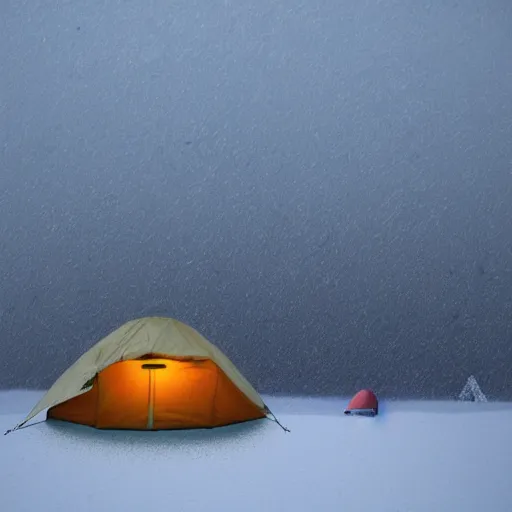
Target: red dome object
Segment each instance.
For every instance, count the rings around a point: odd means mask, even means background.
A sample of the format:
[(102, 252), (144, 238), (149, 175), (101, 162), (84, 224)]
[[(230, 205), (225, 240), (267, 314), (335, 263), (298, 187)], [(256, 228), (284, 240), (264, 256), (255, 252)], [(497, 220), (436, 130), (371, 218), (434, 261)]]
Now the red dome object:
[(368, 389), (364, 389), (360, 391), (353, 397), (344, 413), (348, 415), (376, 416), (378, 413), (378, 401), (376, 396), (372, 390)]

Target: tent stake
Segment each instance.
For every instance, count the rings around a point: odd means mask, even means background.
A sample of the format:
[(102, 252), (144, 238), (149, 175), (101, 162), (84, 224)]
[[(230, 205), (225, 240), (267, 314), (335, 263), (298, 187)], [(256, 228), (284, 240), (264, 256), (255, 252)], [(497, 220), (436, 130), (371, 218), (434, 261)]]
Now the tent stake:
[(291, 432), (287, 427), (283, 426), (272, 412), (267, 408), (267, 418), (274, 422), (282, 428), (284, 432)]
[(15, 427), (4, 432), (4, 435), (6, 435), (12, 432), (22, 429), (37, 425), (38, 424), (46, 422), (44, 421), (46, 420), (42, 420), (37, 422), (28, 424), (22, 423), (16, 426)]

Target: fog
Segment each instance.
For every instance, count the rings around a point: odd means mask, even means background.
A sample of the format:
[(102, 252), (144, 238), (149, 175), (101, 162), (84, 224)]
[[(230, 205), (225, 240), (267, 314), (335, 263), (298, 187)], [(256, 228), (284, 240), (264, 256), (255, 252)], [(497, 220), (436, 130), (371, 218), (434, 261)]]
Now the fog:
[(91, 345), (127, 320), (146, 315), (172, 316), (190, 324), (223, 349), (261, 393), (346, 394), (368, 385), (386, 397), (455, 397), (473, 373), (488, 398), (512, 399), (512, 3), (503, 1), (429, 1), (241, 0), (108, 1), (5, 0), (0, 10), (0, 388), (45, 388)]

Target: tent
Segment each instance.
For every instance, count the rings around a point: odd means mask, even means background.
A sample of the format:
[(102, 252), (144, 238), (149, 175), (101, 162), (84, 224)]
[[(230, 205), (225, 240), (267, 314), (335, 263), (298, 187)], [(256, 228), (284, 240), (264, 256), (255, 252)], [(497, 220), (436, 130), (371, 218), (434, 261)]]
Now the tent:
[(257, 392), (225, 355), (193, 328), (175, 319), (158, 317), (135, 319), (121, 326), (96, 344), (63, 373), (23, 421), (12, 430), (18, 429), (42, 411), (47, 410), (47, 418), (66, 421), (106, 429), (160, 430), (165, 429), (210, 428), (268, 417), (277, 421)]
[(345, 411), (344, 410), (345, 415), (370, 416), (376, 416), (378, 413), (378, 399), (373, 391), (369, 389), (364, 389), (355, 394)]

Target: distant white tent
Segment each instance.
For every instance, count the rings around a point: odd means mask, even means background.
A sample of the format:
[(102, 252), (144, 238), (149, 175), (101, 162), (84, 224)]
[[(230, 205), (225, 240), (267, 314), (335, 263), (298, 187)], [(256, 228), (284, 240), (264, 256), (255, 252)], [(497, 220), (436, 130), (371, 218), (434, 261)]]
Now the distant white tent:
[(466, 383), (459, 396), (459, 400), (463, 401), (482, 402), (487, 402), (487, 398), (481, 389), (475, 377), (472, 374), (468, 379)]

